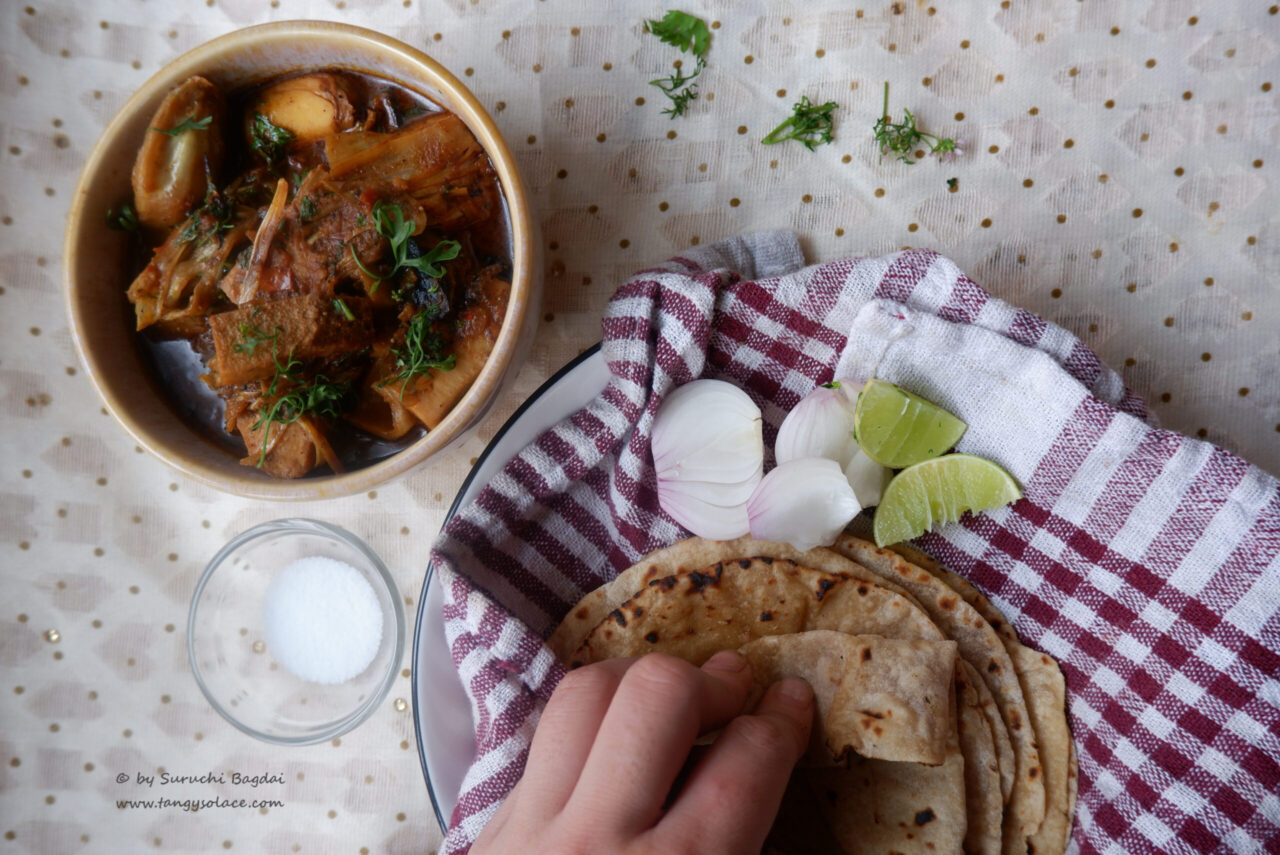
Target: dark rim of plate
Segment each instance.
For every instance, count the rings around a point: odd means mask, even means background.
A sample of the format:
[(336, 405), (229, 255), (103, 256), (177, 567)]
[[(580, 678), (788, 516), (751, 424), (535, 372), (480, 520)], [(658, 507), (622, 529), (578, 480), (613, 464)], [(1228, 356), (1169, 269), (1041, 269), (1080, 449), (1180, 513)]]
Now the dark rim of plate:
[[(563, 366), (526, 399), (506, 421), (486, 446), (462, 483), (445, 517), (444, 525), (448, 524), (460, 509), (463, 499), (492, 451), (523, 416), (531, 406), (574, 369), (601, 350), (601, 343), (596, 343)], [(443, 815), (431, 777), (424, 748), (419, 705), (418, 658), (428, 592), (435, 573), (433, 564), (428, 560), (424, 581), (420, 594), (413, 636), (413, 647), (411, 665), (411, 689), (413, 717), (418, 753), (433, 811), (443, 834), (448, 832), (447, 818)]]

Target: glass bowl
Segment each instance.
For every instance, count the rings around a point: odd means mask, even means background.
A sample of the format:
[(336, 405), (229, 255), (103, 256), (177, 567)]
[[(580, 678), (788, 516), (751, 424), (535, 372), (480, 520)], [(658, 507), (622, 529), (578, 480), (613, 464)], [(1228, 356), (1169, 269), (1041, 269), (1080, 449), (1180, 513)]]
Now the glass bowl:
[[(398, 590), (384, 563), (360, 538), (337, 526), (309, 519), (281, 519), (253, 527), (233, 539), (216, 554), (201, 576), (193, 595), (188, 620), (188, 657), (196, 681), (214, 709), (242, 732), (273, 744), (304, 745), (331, 739), (359, 725), (385, 699), (398, 673), (405, 644), (405, 618)], [(381, 617), (381, 639), (371, 662), (359, 674), (344, 682), (322, 683), (303, 680), (278, 661), (268, 644), (263, 609), (271, 583), (283, 569), (298, 559), (318, 556), (342, 562), (355, 569), (373, 590)]]

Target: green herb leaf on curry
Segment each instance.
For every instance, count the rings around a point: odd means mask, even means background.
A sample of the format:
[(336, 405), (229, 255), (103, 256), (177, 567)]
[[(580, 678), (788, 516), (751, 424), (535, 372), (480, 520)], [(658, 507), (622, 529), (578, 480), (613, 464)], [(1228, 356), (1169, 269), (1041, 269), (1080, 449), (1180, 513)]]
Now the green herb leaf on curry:
[(106, 218), (108, 228), (119, 231), (134, 232), (139, 231), (139, 220), (136, 211), (131, 203), (125, 203), (117, 209), (107, 209)]
[(185, 119), (181, 122), (168, 129), (157, 128), (153, 127), (151, 130), (164, 134), (171, 137), (176, 137), (188, 131), (202, 131), (207, 130), (212, 120), (212, 116), (208, 116), (197, 120), (193, 116)]
[[(377, 232), (388, 240), (392, 254), (393, 265), (390, 273), (383, 275), (369, 270), (361, 261), (354, 246), (350, 247), (351, 255), (360, 270), (378, 282), (393, 278), (403, 270), (413, 269), (434, 280), (444, 277), (443, 263), (455, 259), (461, 251), (461, 244), (452, 240), (441, 240), (431, 250), (416, 257), (411, 257), (409, 246), (414, 226), (413, 222), (405, 220), (400, 206), (380, 201), (373, 208), (374, 225)], [(376, 290), (376, 283), (370, 290)]]
[(287, 147), (294, 140), (294, 134), (287, 129), (276, 125), (261, 113), (255, 112), (250, 128), (251, 146), (269, 164), (274, 164), (283, 156)]
[[(337, 418), (343, 412), (351, 386), (345, 382), (337, 383), (329, 381), (324, 375), (317, 375), (276, 398), (254, 424), (252, 430), (263, 430), (262, 443), (257, 468), (263, 468), (270, 442), (270, 432), (273, 425), (283, 427), (296, 421), (304, 415), (314, 414), (327, 418)], [(275, 395), (275, 382), (281, 378), (278, 372), (267, 395)], [(290, 364), (296, 364), (296, 360), (290, 358)]]
[(432, 370), (452, 370), (456, 364), (456, 355), (442, 356), (446, 344), (442, 336), (430, 328), (431, 319), (426, 312), (418, 312), (406, 326), (403, 348), (392, 347), (390, 351), (399, 372), (379, 385), (386, 385), (394, 380), (402, 383), (400, 395), (402, 399), (412, 379), (420, 375), (429, 375)]

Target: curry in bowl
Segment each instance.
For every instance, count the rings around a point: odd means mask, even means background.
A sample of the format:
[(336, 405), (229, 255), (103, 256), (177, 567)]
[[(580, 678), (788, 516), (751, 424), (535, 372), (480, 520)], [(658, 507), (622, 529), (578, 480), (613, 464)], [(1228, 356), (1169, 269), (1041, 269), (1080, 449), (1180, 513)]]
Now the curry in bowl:
[(478, 376), (498, 338), (511, 290), (511, 237), (498, 178), (482, 147), (461, 119), (407, 88), (371, 75), (336, 69), (288, 75), (240, 92), (225, 92), (202, 76), (192, 76), (165, 96), (150, 124), (132, 170), (133, 200), (110, 212), (109, 221), (138, 235), (138, 272), (127, 291), (142, 347), (173, 410), (243, 462), (279, 479), (358, 468), (408, 446), (441, 422)]

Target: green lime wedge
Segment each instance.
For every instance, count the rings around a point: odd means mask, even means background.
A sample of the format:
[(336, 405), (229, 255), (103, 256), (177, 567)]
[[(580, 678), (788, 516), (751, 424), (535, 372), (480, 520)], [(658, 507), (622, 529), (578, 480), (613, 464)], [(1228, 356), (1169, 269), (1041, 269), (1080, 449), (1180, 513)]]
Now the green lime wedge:
[(1018, 500), (1022, 496), (1019, 487), (1010, 475), (995, 463), (973, 455), (954, 453), (913, 465), (898, 473), (890, 482), (874, 515), (873, 530), (877, 546), (887, 546), (915, 538), (939, 524), (957, 521), (965, 511), (990, 510)]
[(859, 396), (855, 411), (855, 429), (858, 442), (864, 452), (877, 463), (895, 469), (907, 467), (939, 456), (955, 445), (966, 429), (966, 423), (940, 407), (891, 383), (873, 378), (866, 383)]

